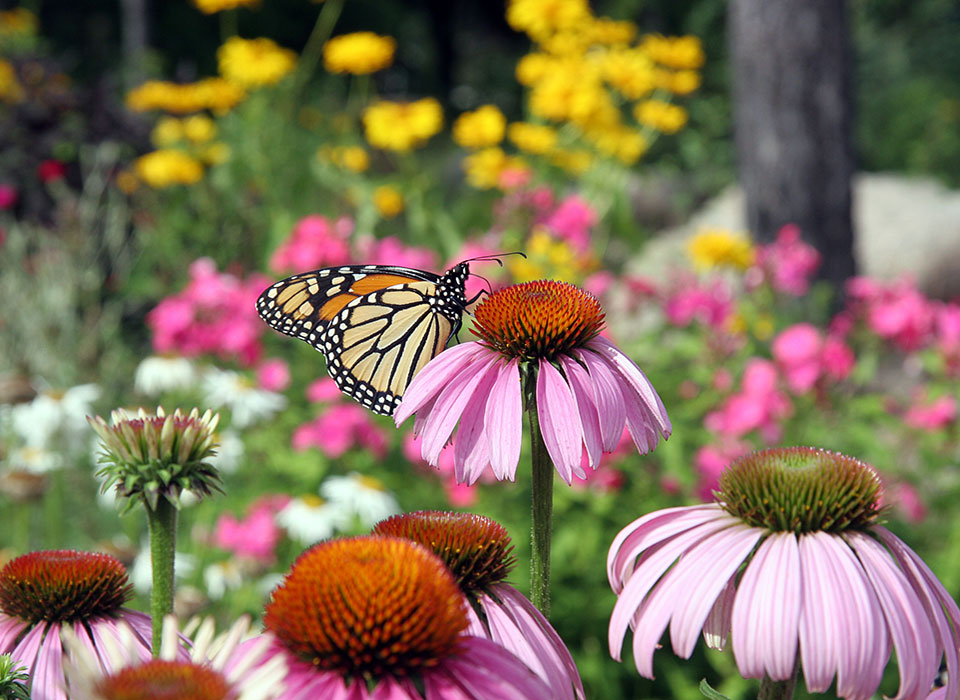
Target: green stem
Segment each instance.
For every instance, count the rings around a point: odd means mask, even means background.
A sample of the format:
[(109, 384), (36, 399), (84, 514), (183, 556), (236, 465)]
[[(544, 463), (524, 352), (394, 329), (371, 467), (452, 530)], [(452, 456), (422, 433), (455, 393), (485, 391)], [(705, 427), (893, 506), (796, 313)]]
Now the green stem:
[(151, 601), (151, 610), (153, 630), (152, 647), (154, 657), (159, 656), (163, 618), (173, 611), (174, 577), (174, 563), (176, 543), (176, 531), (178, 511), (169, 501), (161, 497), (155, 510), (147, 506), (148, 522), (149, 526), (153, 583)]
[(531, 441), (532, 483), (531, 562), (530, 587), (532, 602), (545, 616), (549, 616), (550, 602), (550, 559), (553, 499), (553, 475), (555, 470), (546, 448), (540, 428), (535, 389), (536, 375), (535, 369), (526, 375), (525, 388), (527, 397), (526, 408), (529, 422)]
[(799, 670), (799, 654), (795, 662), (793, 672), (789, 678), (782, 681), (774, 681), (765, 676), (762, 681), (758, 696), (758, 700), (791, 700), (793, 697), (798, 678)]
[(319, 13), (312, 31), (302, 52), (296, 68), (289, 106), (290, 114), (300, 101), (302, 90), (312, 75), (321, 57), (323, 47), (329, 39), (343, 8), (345, 0), (327, 0)]

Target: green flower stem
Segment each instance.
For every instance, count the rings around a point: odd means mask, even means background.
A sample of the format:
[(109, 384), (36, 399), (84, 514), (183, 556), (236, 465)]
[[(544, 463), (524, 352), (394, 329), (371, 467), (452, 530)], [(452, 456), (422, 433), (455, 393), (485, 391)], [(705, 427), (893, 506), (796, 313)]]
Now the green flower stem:
[(294, 77), (294, 83), (291, 93), (290, 107), (291, 111), (299, 104), (303, 88), (313, 74), (321, 56), (323, 47), (331, 36), (335, 25), (342, 11), (345, 0), (327, 0), (319, 13), (313, 29), (301, 54)]
[(152, 642), (153, 657), (159, 656), (163, 618), (173, 612), (174, 576), (174, 562), (176, 542), (176, 532), (178, 509), (166, 499), (161, 497), (157, 503), (156, 510), (146, 506), (149, 526), (153, 583), (151, 601), (151, 611), (153, 631)]
[(550, 602), (550, 558), (552, 523), (554, 466), (549, 456), (541, 433), (537, 408), (535, 386), (535, 373), (526, 374), (527, 409), (531, 439), (532, 483), (531, 562), (530, 589), (532, 602), (545, 616), (549, 616)]
[(758, 700), (791, 700), (793, 697), (798, 678), (799, 670), (799, 654), (795, 662), (793, 671), (789, 679), (781, 681), (774, 681), (765, 676), (762, 681), (758, 696)]

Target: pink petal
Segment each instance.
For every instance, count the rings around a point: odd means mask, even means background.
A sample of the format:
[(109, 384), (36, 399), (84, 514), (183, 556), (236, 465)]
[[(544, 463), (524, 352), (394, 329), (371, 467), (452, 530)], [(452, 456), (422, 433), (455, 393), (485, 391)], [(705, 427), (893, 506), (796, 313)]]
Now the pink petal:
[(471, 484), (475, 483), (489, 463), (488, 439), (484, 429), (484, 415), (490, 400), (490, 391), (499, 374), (496, 368), (496, 363), (491, 363), (483, 374), (474, 392), (474, 399), (468, 402), (463, 411), (454, 441), (454, 453), (455, 475), (457, 482)]
[(589, 464), (593, 469), (599, 465), (602, 453), (601, 427), (597, 408), (594, 402), (594, 394), (587, 371), (574, 360), (566, 357), (561, 357), (560, 362), (569, 383), (581, 421), (583, 441), (586, 447)]
[(550, 689), (528, 667), (500, 646), (489, 640), (477, 637), (461, 637), (460, 644), (465, 648), (463, 653), (449, 658), (436, 670), (423, 673), (423, 679), (427, 689), (426, 700), (447, 700), (461, 697), (450, 693), (438, 693), (436, 682), (442, 678), (453, 682), (452, 687), (462, 689), (465, 699), (495, 698), (499, 700), (530, 700), (534, 698), (551, 698)]
[(611, 452), (616, 449), (622, 434), (626, 418), (626, 414), (623, 395), (618, 385), (617, 379), (614, 373), (602, 359), (592, 352), (586, 351), (579, 351), (575, 354), (586, 366), (589, 372), (600, 422), (604, 451)]
[(0, 611), (0, 649), (8, 649), (13, 646), (13, 642), (27, 626), (28, 624), (16, 618), (8, 616)]
[(801, 600), (800, 565), (798, 546), (794, 532), (772, 534), (761, 544), (741, 578), (734, 603), (731, 628), (734, 656), (741, 674), (746, 678), (759, 678), (766, 675), (773, 680), (786, 680), (793, 673), (797, 650)]
[(449, 381), (437, 397), (424, 430), (421, 447), (423, 459), (433, 466), (437, 466), (439, 457), (463, 411), (472, 399), (476, 389), (488, 372), (494, 369), (496, 360), (488, 359), (484, 361), (474, 362), (462, 367), (460, 372)]
[[(12, 657), (30, 669), (34, 667), (37, 662), (37, 655), (41, 647), (44, 631), (47, 627), (47, 623), (35, 625), (27, 632), (14, 649), (10, 652)], [(51, 625), (55, 634), (59, 634), (59, 626), (55, 623)]]
[(404, 393), (403, 398), (394, 415), (395, 424), (398, 426), (444, 389), (454, 377), (462, 372), (477, 356), (491, 352), (475, 341), (461, 344), (442, 352), (425, 366), (414, 378)]
[(569, 387), (560, 373), (548, 361), (541, 361), (538, 372), (536, 392), (537, 398), (537, 408), (541, 431), (548, 454), (561, 477), (569, 486), (574, 469), (581, 470), (580, 465), (582, 442), (582, 429), (577, 408)]
[(900, 671), (900, 687), (895, 700), (924, 696), (930, 692), (931, 685), (938, 671), (940, 657), (932, 626), (921, 601), (901, 570), (896, 566), (889, 553), (876, 541), (862, 533), (850, 532), (843, 536), (856, 553), (880, 603), (897, 655), (897, 664)]
[(58, 624), (52, 624), (39, 650), (35, 663), (30, 670), (31, 680), (31, 699), (36, 700), (66, 700), (65, 681), (62, 664), (64, 651), (60, 637), (60, 629)]
[(501, 368), (489, 395), (485, 408), (484, 424), (491, 467), (496, 478), (514, 480), (522, 445), (522, 401), (518, 359), (513, 359)]
[(663, 403), (654, 388), (640, 368), (628, 357), (614, 345), (600, 335), (590, 341), (589, 346), (603, 356), (618, 372), (637, 393), (642, 401), (649, 409), (656, 420), (659, 431), (666, 438), (672, 433), (672, 426)]
[(715, 602), (703, 625), (703, 637), (708, 648), (721, 650), (725, 647), (731, 624), (733, 603), (736, 591), (735, 584), (736, 574), (727, 581)]

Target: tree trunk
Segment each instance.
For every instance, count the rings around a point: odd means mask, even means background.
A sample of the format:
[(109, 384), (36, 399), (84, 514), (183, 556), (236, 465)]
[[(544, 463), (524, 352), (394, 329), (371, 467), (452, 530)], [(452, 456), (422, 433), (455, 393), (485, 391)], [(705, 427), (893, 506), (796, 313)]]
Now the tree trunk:
[(850, 43), (846, 0), (729, 0), (729, 37), (732, 63), (735, 133), (741, 183), (745, 193), (748, 224), (756, 240), (771, 241), (782, 224), (795, 223), (801, 227), (804, 238), (818, 249), (824, 258), (818, 276), (839, 285), (855, 272), (851, 207), (851, 180), (854, 170), (851, 124), (852, 118)]

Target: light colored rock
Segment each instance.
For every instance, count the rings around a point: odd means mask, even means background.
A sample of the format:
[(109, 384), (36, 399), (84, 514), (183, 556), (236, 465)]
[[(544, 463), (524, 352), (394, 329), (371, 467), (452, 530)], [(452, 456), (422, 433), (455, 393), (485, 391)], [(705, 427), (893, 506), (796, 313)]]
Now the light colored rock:
[[(910, 275), (926, 293), (940, 297), (960, 295), (960, 191), (951, 190), (931, 178), (910, 177), (888, 174), (860, 174), (854, 180), (855, 253), (861, 273), (884, 280), (891, 280)], [(648, 243), (642, 255), (631, 268), (633, 272), (661, 280), (677, 265), (685, 265), (685, 241), (702, 228), (720, 228), (738, 231), (746, 230), (742, 190), (737, 186), (731, 186), (700, 209), (683, 225), (663, 231)]]

